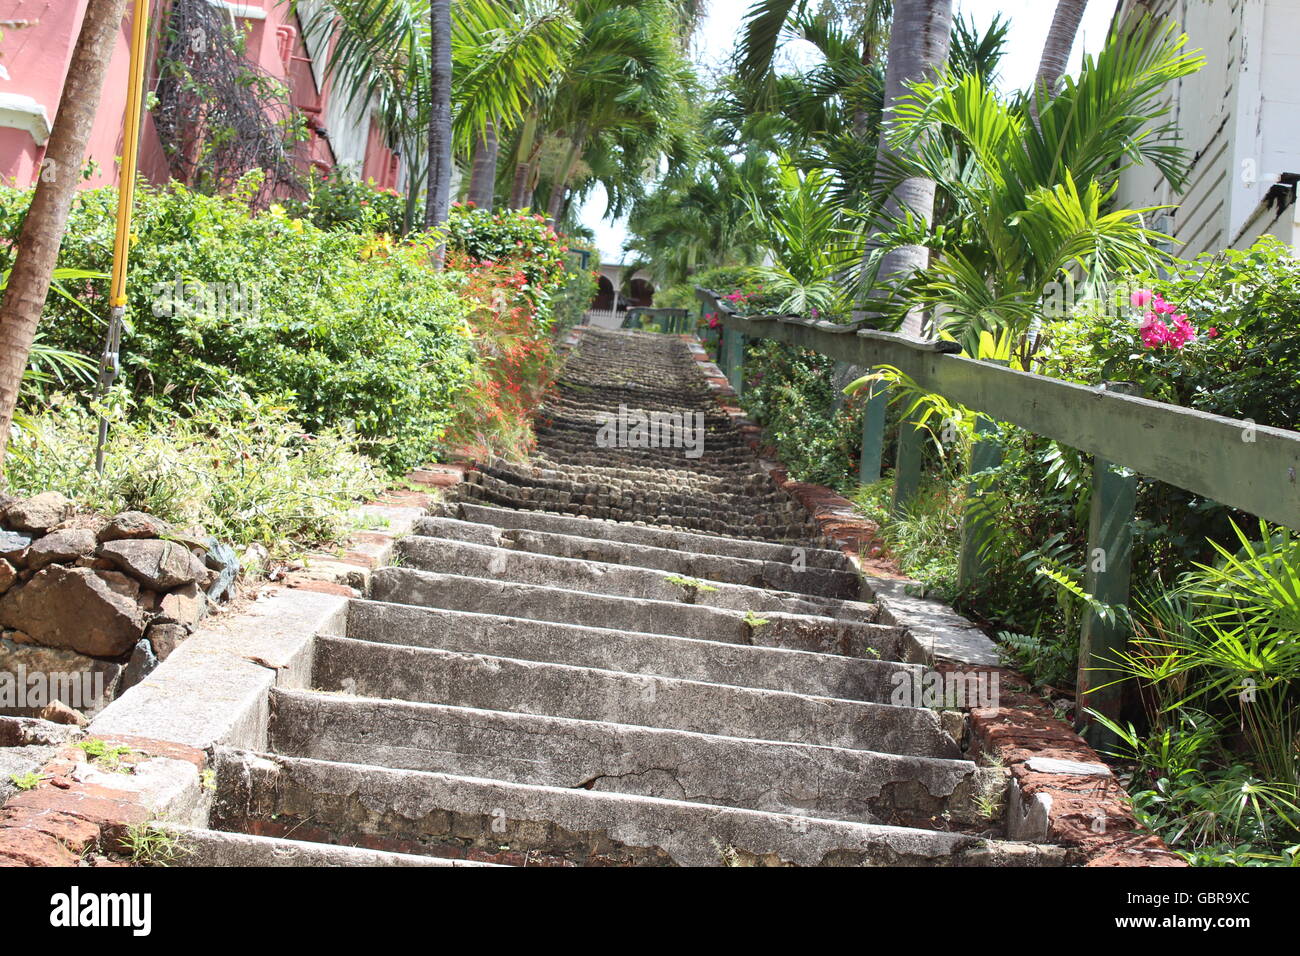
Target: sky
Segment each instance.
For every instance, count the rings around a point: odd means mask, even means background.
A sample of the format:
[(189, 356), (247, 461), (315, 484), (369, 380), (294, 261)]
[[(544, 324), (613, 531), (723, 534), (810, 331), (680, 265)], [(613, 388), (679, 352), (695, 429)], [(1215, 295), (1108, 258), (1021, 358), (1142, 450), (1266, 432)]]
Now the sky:
[[(982, 31), (999, 12), (1011, 25), (1006, 54), (1001, 67), (1003, 89), (1023, 89), (1032, 83), (1055, 8), (1052, 0), (955, 0), (956, 15), (973, 18)], [(710, 0), (707, 15), (694, 40), (694, 55), (697, 63), (708, 72), (716, 68), (730, 56), (741, 30), (744, 15), (752, 0)], [(623, 223), (605, 221), (606, 195), (598, 186), (583, 208), (581, 222), (593, 229), (604, 262), (621, 262), (626, 231)], [(1114, 0), (1091, 0), (1080, 33), (1080, 39), (1075, 48), (1070, 70), (1076, 71), (1084, 53), (1096, 53), (1103, 43), (1117, 4)]]

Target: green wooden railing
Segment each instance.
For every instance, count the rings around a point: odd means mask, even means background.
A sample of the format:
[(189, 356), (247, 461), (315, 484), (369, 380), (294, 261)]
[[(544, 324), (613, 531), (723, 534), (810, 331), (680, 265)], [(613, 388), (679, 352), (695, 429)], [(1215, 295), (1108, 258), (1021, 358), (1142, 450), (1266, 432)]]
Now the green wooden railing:
[[(740, 316), (715, 291), (696, 289), (704, 311), (716, 313), (723, 329), (718, 362), (738, 394), (742, 391), (745, 340), (764, 338), (805, 348), (867, 370), (892, 365), (922, 388), (982, 415), (976, 434), (988, 435), (994, 422), (1006, 422), (1087, 453), (1093, 457), (1093, 479), (1085, 589), (1104, 605), (1127, 606), (1138, 473), (1291, 528), (1300, 528), (1300, 434), (1138, 397), (1125, 382), (1085, 386), (965, 357), (954, 342), (921, 342), (902, 335), (789, 316)], [(1128, 638), (1122, 622), (1089, 610), (1084, 614), (1077, 687), (1091, 709), (1117, 717), (1119, 689), (1104, 672)], [(920, 487), (923, 433), (912, 421), (903, 421), (898, 429), (894, 496), (895, 510), (904, 509)], [(866, 482), (878, 479), (885, 440), (885, 395), (879, 391), (869, 399), (864, 422), (861, 476)], [(968, 519), (963, 530), (961, 573), (966, 584), (981, 574), (979, 555), (987, 523)], [(972, 474), (995, 465), (1000, 455), (995, 442), (976, 440), (970, 465)]]
[(628, 310), (622, 324), (623, 329), (642, 329), (651, 324), (657, 325), (661, 331), (667, 334), (681, 334), (690, 331), (691, 320), (689, 310), (684, 309), (639, 307), (635, 307)]

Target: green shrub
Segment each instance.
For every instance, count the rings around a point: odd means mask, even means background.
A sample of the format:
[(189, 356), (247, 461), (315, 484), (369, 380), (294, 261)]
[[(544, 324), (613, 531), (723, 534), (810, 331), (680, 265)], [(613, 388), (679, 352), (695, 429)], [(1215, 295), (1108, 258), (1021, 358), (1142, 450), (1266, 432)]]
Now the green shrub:
[[(598, 287), (597, 274), (594, 270), (599, 263), (599, 252), (594, 244), (584, 239), (571, 237), (566, 240), (568, 245), (563, 282), (551, 300), (554, 326), (557, 332), (565, 330), (579, 323), (596, 296)], [(582, 264), (584, 251), (587, 262), (586, 268)]]
[(766, 340), (747, 348), (745, 369), (746, 381), (741, 404), (764, 429), (765, 436), (795, 479), (842, 489), (853, 487), (860, 453), (862, 412), (851, 401), (835, 409), (836, 392), (832, 380), (833, 360), (813, 352)]
[(452, 205), (447, 226), (447, 249), (450, 261), (461, 255), (470, 265), (512, 263), (518, 266), (528, 280), (523, 287), (538, 308), (540, 320), (549, 322), (551, 318), (551, 298), (564, 282), (568, 247), (547, 223), (544, 216), (524, 210), (479, 210), (467, 202)]
[[(449, 423), (456, 394), (469, 379), (474, 359), (464, 304), (456, 294), (453, 281), (428, 269), (428, 247), (419, 241), (399, 245), (370, 233), (326, 232), (273, 206), (266, 214), (252, 214), (246, 193), (233, 197), (203, 196), (176, 185), (138, 191), (129, 288), (129, 329), (123, 340), (123, 383), (136, 399), (150, 397), (169, 405), (234, 401), (239, 392), (289, 397), (295, 418), (312, 433), (343, 426), (355, 432), (362, 449), (395, 473), (428, 460)], [(102, 346), (106, 285), (101, 279), (65, 283), (80, 302), (51, 297), (42, 326), (47, 344), (97, 357)], [(116, 191), (100, 188), (77, 196), (59, 264), (105, 272), (110, 268)], [(0, 189), (4, 225), (12, 236), (28, 194)]]
[(695, 292), (696, 287), (705, 288), (723, 295), (739, 292), (744, 294), (744, 300), (729, 303), (738, 312), (753, 314), (774, 310), (780, 302), (780, 298), (767, 292), (761, 280), (755, 278), (753, 268), (745, 266), (718, 267), (701, 271), (692, 277), (689, 282), (662, 290), (655, 294), (654, 305), (658, 308), (684, 308), (697, 314), (701, 306)]
[(183, 527), (197, 526), (227, 542), (305, 547), (338, 539), (350, 530), (348, 512), (358, 500), (378, 492), (384, 478), (349, 436), (330, 429), (314, 435), (305, 433), (287, 405), (238, 395), (217, 404), (203, 403), (177, 408), (150, 401), (132, 415), (127, 396), (117, 391), (114, 402), (105, 409), (110, 425), (103, 476), (92, 468), (98, 417), (82, 403), (56, 395), (45, 410), (28, 416), (10, 442), (4, 470), (11, 490), (19, 495), (58, 490), (87, 508), (107, 513), (131, 509), (145, 511)]
[(307, 196), (302, 199), (288, 199), (282, 203), (290, 216), (307, 220), (322, 230), (331, 231), (345, 230), (363, 233), (379, 233), (398, 234), (403, 230), (405, 201), (395, 190), (380, 190), (371, 183), (364, 183), (337, 173), (325, 177), (314, 171), (307, 184)]
[[(1127, 306), (1119, 310), (1082, 309), (1049, 327), (1039, 372), (1087, 384), (1116, 380), (1137, 382), (1147, 397), (1206, 412), (1288, 429), (1300, 428), (1300, 322), (1300, 265), (1288, 248), (1272, 237), (1264, 237), (1247, 251), (1230, 250), (1183, 263), (1168, 280), (1137, 281), (1163, 296), (1197, 328), (1199, 338), (1182, 349), (1143, 347), (1137, 327), (1141, 311)], [(1193, 562), (1211, 558), (1210, 542), (1233, 542), (1232, 522), (1245, 516), (1186, 491), (1145, 478), (1140, 481), (1134, 565), (1154, 567), (1163, 578), (1171, 579)]]

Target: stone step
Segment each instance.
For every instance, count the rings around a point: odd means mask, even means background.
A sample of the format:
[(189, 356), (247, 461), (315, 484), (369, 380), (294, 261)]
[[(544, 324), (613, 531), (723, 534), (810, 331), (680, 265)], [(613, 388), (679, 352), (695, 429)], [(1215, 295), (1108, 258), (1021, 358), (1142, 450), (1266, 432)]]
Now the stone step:
[[(796, 556), (792, 547), (762, 541), (730, 538), (661, 529), (640, 525), (536, 511), (516, 511), (463, 501), (451, 505), (453, 516), (471, 522), (505, 528), (549, 532), (648, 547), (777, 563), (792, 563)], [(847, 556), (838, 550), (808, 547), (802, 554), (807, 567), (846, 571), (854, 570)]]
[(875, 753), (869, 751), (745, 739), (612, 723), (276, 688), (271, 694), (269, 749), (287, 756), (488, 778), (523, 784), (627, 793), (864, 822), (930, 826), (949, 820), (954, 826), (987, 824), (981, 802), (1002, 797), (1007, 787), (1004, 772), (959, 759)]
[(855, 700), (889, 701), (901, 674), (911, 675), (919, 666), (864, 658), (616, 630), (496, 615), (357, 600), (348, 607), (346, 636), (354, 639), (598, 668), (623, 672)]
[(937, 712), (931, 710), (634, 674), (609, 670), (322, 636), (316, 644), (312, 686), (327, 692), (340, 691), (351, 695), (686, 731), (733, 737), (892, 753), (954, 758), (961, 755), (958, 746), (942, 728)]
[[(240, 867), (407, 867), (487, 866), (492, 864), (372, 849), (251, 834), (167, 825), (178, 841), (178, 851), (166, 861), (169, 866)], [(255, 826), (261, 821), (249, 821)]]
[(788, 498), (757, 499), (746, 495), (724, 503), (712, 497), (679, 495), (666, 502), (655, 503), (647, 493), (616, 499), (610, 493), (607, 479), (592, 479), (583, 484), (565, 483), (565, 487), (537, 487), (522, 480), (510, 481), (472, 470), (455, 492), (459, 499), (524, 510), (536, 510), (631, 522), (639, 521), (665, 529), (748, 538), (806, 546), (819, 532)]
[(354, 842), (401, 851), (385, 857), (405, 861), (413, 854), (491, 860), (518, 865), (640, 866), (1012, 866), (1061, 865), (1064, 853), (1058, 848), (992, 840), (966, 834), (885, 826), (734, 808), (637, 795), (520, 784), (502, 781), (218, 749), (214, 817), (223, 827), (309, 834), (314, 839)]
[(506, 615), (511, 617), (742, 644), (891, 660), (902, 658), (902, 631), (897, 628), (865, 622), (770, 612), (757, 616), (730, 610), (666, 601), (653, 601), (553, 587), (422, 571), (404, 567), (384, 567), (372, 574), (369, 597), (379, 601), (451, 610)]
[(818, 597), (685, 577), (651, 569), (540, 554), (416, 535), (401, 539), (395, 546), (394, 562), (400, 566), (437, 573), (464, 575), (534, 585), (551, 586), (591, 593), (761, 613), (772, 612), (817, 615), (867, 622), (874, 620), (879, 607), (865, 602)]
[(797, 560), (799, 555), (791, 548), (783, 561), (760, 560), (604, 540), (573, 534), (506, 528), (449, 518), (429, 517), (417, 521), (412, 529), (415, 535), (580, 560), (644, 568), (699, 579), (843, 600), (857, 600), (862, 598), (862, 580), (856, 573), (807, 566)]

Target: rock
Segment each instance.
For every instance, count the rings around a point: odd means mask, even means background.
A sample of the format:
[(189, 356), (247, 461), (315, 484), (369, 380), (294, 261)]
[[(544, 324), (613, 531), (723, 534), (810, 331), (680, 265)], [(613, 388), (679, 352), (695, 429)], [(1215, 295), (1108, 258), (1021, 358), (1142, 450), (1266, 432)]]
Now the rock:
[(127, 511), (114, 516), (99, 532), (98, 539), (100, 543), (122, 540), (132, 540), (162, 538), (168, 531), (167, 523), (152, 515), (138, 511)]
[[(11, 674), (24, 688), (23, 699), (16, 701), (35, 716), (36, 709), (58, 700), (91, 718), (112, 700), (117, 692), (123, 668), (120, 664), (88, 658), (72, 650), (19, 644), (0, 638), (0, 687), (6, 674)], [(45, 675), (49, 680), (48, 684), (32, 684), (31, 675)], [(39, 685), (39, 697), (35, 692)]]
[(232, 547), (213, 538), (207, 540), (207, 550), (204, 562), (207, 568), (217, 572), (217, 579), (206, 588), (208, 597), (214, 602), (230, 599), (233, 595), (235, 582), (240, 572), (240, 561)]
[(68, 706), (61, 701), (57, 700), (39, 709), (36, 716), (40, 719), (60, 724), (83, 727), (89, 724), (89, 719), (79, 711)]
[(34, 539), (31, 535), (12, 531), (0, 530), (0, 557), (15, 563), (21, 563), (25, 557), (28, 548)]
[(166, 660), (179, 644), (189, 636), (189, 630), (180, 624), (161, 623), (151, 625), (147, 633), (147, 638), (157, 658), (161, 661)]
[(136, 645), (123, 674), (121, 687), (123, 691), (137, 684), (158, 666), (160, 660), (154, 653), (149, 641), (142, 638)]
[(26, 644), (33, 645), (37, 643), (32, 637), (24, 632), (16, 630), (8, 630), (0, 634), (5, 639), (11, 641), (16, 644)]
[(245, 568), (254, 569), (265, 569), (270, 562), (270, 554), (266, 547), (258, 543), (251, 543), (242, 551), (241, 562)]
[(18, 576), (15, 567), (3, 558), (0, 558), (0, 595), (4, 594), (16, 581)]
[(99, 657), (117, 657), (127, 652), (142, 636), (146, 617), (137, 602), (140, 587), (132, 579), (116, 572), (53, 565), (42, 570), (21, 587), (13, 588), (0, 598), (0, 626), (22, 630), (47, 647), (68, 648)]
[(83, 529), (71, 529), (51, 532), (35, 540), (28, 549), (25, 561), (28, 569), (37, 570), (54, 563), (71, 563), (95, 550), (96, 538), (93, 532)]
[(71, 501), (58, 492), (46, 492), (30, 498), (24, 499), (10, 505), (6, 508), (3, 516), (6, 524), (20, 531), (44, 533), (73, 515), (74, 506)]
[(159, 604), (158, 622), (182, 625), (190, 629), (206, 616), (208, 608), (208, 597), (195, 583), (191, 583), (162, 596)]
[(100, 550), (100, 556), (112, 562), (120, 569), (155, 590), (164, 591), (197, 581), (204, 574), (204, 566), (184, 545), (173, 541), (150, 540), (122, 540), (105, 543)]

